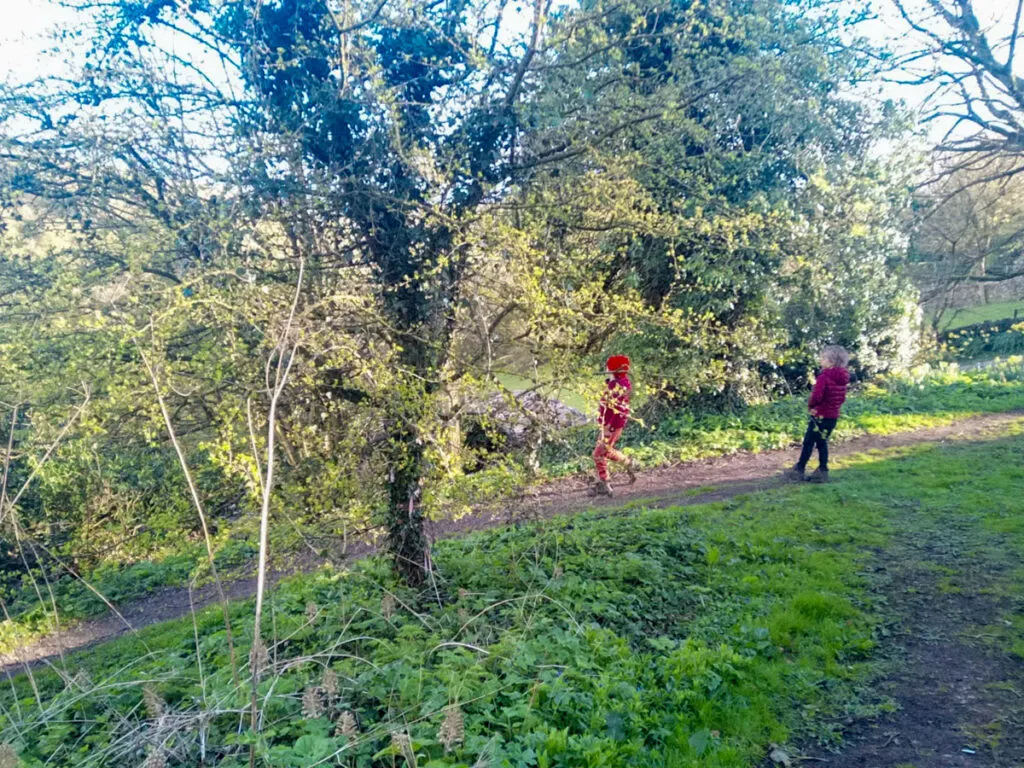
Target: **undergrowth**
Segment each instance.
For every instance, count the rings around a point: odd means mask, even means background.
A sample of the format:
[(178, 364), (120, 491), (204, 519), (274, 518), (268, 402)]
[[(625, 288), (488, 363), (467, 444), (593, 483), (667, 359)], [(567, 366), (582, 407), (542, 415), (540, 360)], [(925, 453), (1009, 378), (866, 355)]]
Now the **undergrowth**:
[(939, 337), (941, 355), (947, 359), (962, 361), (982, 360), (1021, 354), (1024, 350), (1024, 322), (1011, 318), (974, 324), (943, 332)]
[[(1005, 439), (952, 446), (925, 445), (839, 458), (837, 482), (825, 487), (795, 486), (720, 503), (682, 509), (591, 513), (437, 543), (437, 580), (422, 593), (395, 584), (385, 561), (369, 559), (344, 572), (327, 571), (290, 579), (271, 595), (269, 624), (274, 629), (260, 692), (263, 733), (253, 734), (247, 724), (248, 691), (232, 686), (222, 620), (214, 609), (70, 657), (65, 666), (36, 672), (36, 688), (22, 675), (1, 698), (0, 734), (27, 766), (214, 765), (231, 768), (247, 765), (250, 744), (260, 764), (284, 768), (319, 765), (378, 766), (748, 766), (763, 758), (769, 743), (840, 743), (843, 722), (890, 708), (871, 688), (879, 657), (876, 644), (891, 619), (871, 588), (871, 560), (907, 525), (938, 531), (946, 525), (985, 527), (1010, 558), (1024, 551), (1024, 529), (1011, 512), (1024, 474), (1014, 459), (1024, 447), (1022, 429)], [(233, 605), (236, 636), (251, 637), (251, 602)]]

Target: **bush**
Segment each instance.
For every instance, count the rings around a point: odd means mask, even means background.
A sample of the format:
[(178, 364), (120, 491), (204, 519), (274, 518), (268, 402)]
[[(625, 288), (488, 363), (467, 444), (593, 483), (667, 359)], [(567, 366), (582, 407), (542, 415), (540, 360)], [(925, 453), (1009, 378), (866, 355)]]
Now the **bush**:
[(979, 323), (944, 332), (939, 335), (940, 347), (945, 359), (962, 361), (1024, 354), (1024, 322), (1011, 318), (998, 321)]

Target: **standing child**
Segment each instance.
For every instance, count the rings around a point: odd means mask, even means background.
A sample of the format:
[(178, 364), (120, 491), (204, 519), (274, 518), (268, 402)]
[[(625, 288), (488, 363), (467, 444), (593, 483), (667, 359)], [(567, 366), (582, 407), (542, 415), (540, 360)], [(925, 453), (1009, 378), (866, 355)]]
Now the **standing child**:
[(606, 369), (608, 376), (607, 389), (601, 399), (598, 422), (600, 431), (593, 457), (598, 476), (595, 492), (602, 495), (612, 496), (613, 492), (609, 482), (608, 461), (624, 463), (631, 484), (636, 481), (635, 467), (634, 462), (614, 448), (626, 425), (630, 412), (631, 382), (628, 374), (630, 366), (629, 357), (622, 355), (615, 355), (608, 359)]
[[(829, 475), (828, 461), (829, 457), (828, 440), (837, 423), (841, 407), (845, 401), (849, 375), (847, 368), (849, 354), (842, 346), (826, 346), (821, 355), (822, 370), (817, 379), (808, 403), (810, 416), (800, 456), (796, 464), (785, 474), (792, 479), (821, 483), (827, 482)], [(819, 466), (812, 475), (805, 477), (805, 468), (815, 448), (818, 452)]]

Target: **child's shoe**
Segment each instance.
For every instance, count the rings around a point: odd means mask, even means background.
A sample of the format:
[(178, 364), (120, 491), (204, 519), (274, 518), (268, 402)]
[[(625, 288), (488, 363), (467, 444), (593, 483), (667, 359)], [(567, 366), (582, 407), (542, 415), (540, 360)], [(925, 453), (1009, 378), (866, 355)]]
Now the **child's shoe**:
[(808, 482), (817, 483), (827, 483), (829, 480), (829, 471), (818, 468), (810, 475), (805, 478)]
[(636, 460), (631, 459), (626, 463), (625, 467), (629, 480), (629, 484), (632, 485), (637, 481), (637, 469)]
[(804, 470), (795, 465), (784, 472), (783, 477), (788, 480), (797, 481), (802, 481), (806, 479)]
[(598, 480), (594, 487), (594, 494), (600, 496), (613, 497), (613, 490), (608, 481), (602, 480)]

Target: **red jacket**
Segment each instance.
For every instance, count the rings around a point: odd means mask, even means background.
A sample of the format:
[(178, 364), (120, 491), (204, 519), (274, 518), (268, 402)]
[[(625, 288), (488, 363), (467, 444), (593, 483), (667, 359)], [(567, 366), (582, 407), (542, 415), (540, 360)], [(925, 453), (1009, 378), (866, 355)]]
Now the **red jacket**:
[(624, 429), (630, 413), (631, 381), (626, 373), (618, 373), (606, 383), (608, 390), (601, 399), (598, 423), (603, 427), (612, 430)]
[(834, 367), (823, 369), (817, 378), (808, 403), (809, 409), (820, 418), (835, 419), (839, 418), (841, 406), (845, 403), (847, 387), (849, 380), (849, 374), (846, 368)]

